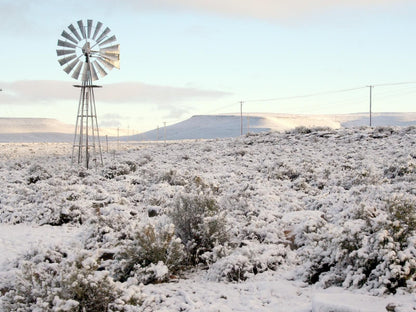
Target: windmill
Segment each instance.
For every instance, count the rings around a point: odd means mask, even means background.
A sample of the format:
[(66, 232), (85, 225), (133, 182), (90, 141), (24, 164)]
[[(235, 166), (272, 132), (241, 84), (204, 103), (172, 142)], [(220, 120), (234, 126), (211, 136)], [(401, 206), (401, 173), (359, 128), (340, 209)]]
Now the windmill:
[(119, 68), (120, 45), (115, 43), (117, 40), (115, 35), (111, 35), (111, 30), (100, 22), (94, 23), (92, 19), (88, 19), (85, 25), (83, 20), (77, 21), (76, 25), (72, 24), (62, 31), (61, 38), (57, 41), (58, 49), (56, 50), (59, 64), (63, 67), (63, 70), (73, 78), (77, 80), (81, 80), (81, 84), (73, 86), (80, 88), (80, 94), (73, 146), (72, 151), (72, 163), (77, 162), (84, 165), (89, 169), (91, 161), (96, 165), (103, 163), (95, 103), (94, 88), (102, 87), (94, 84), (92, 82), (107, 75), (107, 72), (114, 68)]

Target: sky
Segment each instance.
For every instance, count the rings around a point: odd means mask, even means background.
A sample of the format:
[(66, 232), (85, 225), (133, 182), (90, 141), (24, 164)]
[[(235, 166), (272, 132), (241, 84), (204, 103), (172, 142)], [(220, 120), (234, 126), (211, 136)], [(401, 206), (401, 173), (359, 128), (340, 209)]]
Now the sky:
[(274, 113), (328, 114), (365, 112), (369, 110), (369, 86), (374, 85), (372, 92), (372, 111), (377, 112), (414, 112), (416, 99), (416, 18), (416, 1), (410, 0), (194, 0), (78, 0), (64, 1), (0, 0), (0, 36), (1, 40), (0, 79), (0, 117), (23, 117), (54, 118), (66, 123), (75, 124), (80, 89), (72, 87), (78, 82), (65, 73), (57, 60), (56, 50), (62, 31), (77, 21), (91, 19), (102, 22), (111, 29), (121, 47), (120, 70), (115, 69), (96, 83), (104, 87), (94, 91), (100, 127), (118, 127), (135, 132), (141, 132), (176, 123), (194, 115), (207, 114), (239, 113), (242, 101), (243, 113), (269, 112)]

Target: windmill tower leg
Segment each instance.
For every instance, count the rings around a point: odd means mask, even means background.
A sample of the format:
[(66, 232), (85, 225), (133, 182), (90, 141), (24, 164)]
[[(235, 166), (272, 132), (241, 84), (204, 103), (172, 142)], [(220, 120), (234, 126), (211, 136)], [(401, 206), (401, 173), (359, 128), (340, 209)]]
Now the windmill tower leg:
[(96, 111), (94, 92), (94, 87), (99, 87), (92, 84), (91, 80), (87, 80), (80, 85), (76, 85), (75, 87), (80, 87), (80, 97), (77, 116), (74, 139), (72, 154), (72, 163), (84, 164), (87, 169), (91, 167), (91, 162), (93, 162), (95, 166), (99, 165), (103, 165), (102, 150), (99, 136), (98, 123)]
[[(103, 166), (102, 149), (100, 139), (98, 123), (96, 110), (95, 99), (94, 90), (92, 86), (91, 91), (90, 99), (91, 103), (91, 112), (92, 118), (91, 117), (92, 126), (92, 132), (93, 136), (92, 137), (93, 139), (94, 153), (96, 156), (96, 162), (101, 164)], [(96, 143), (95, 138), (97, 138), (97, 142)], [(96, 149), (97, 147), (98, 151)], [(98, 146), (95, 145), (97, 144)]]

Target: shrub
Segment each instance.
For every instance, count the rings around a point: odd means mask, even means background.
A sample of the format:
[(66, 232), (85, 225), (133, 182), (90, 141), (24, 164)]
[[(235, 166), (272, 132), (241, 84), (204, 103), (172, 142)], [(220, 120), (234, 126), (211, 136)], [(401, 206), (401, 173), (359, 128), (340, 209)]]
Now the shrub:
[(408, 162), (396, 163), (392, 164), (384, 170), (384, 175), (388, 178), (390, 179), (401, 178), (403, 179), (404, 177), (414, 175), (415, 172), (416, 174), (416, 164), (413, 160)]
[(127, 162), (115, 164), (105, 167), (102, 172), (103, 176), (108, 179), (113, 179), (118, 176), (128, 175), (129, 173), (134, 172), (136, 171), (137, 167), (135, 163), (130, 161), (125, 161)]
[[(120, 263), (120, 267), (116, 269), (116, 276), (118, 280), (125, 281), (130, 277), (135, 276), (141, 282), (145, 283), (166, 281), (168, 276), (172, 273), (177, 272), (180, 268), (184, 255), (183, 246), (180, 240), (175, 236), (173, 224), (160, 224), (157, 226), (150, 224), (141, 228), (134, 233), (133, 238), (116, 256)], [(154, 271), (156, 264), (160, 269), (161, 264), (165, 265), (168, 271), (165, 275)], [(138, 275), (144, 274), (143, 278)]]
[(299, 126), (291, 130), (286, 131), (287, 134), (308, 134), (312, 132), (311, 128), (309, 128), (305, 126)]
[(311, 283), (319, 282), (325, 286), (338, 285), (346, 287), (363, 287), (379, 293), (395, 293), (400, 286), (409, 289), (415, 288), (416, 272), (416, 251), (415, 246), (416, 238), (415, 234), (416, 224), (416, 208), (414, 200), (397, 197), (385, 202), (385, 206), (378, 209), (369, 209), (360, 206), (337, 230), (330, 232), (317, 231), (315, 235), (316, 241), (308, 241), (309, 247), (305, 245), (303, 255), (307, 257), (308, 264), (304, 275), (305, 279)]
[(27, 180), (29, 185), (30, 184), (36, 183), (39, 181), (49, 179), (51, 176), (46, 169), (41, 166), (37, 164), (35, 164), (30, 167), (28, 171), (28, 175), (29, 175)]
[(95, 259), (82, 254), (70, 261), (65, 253), (57, 249), (35, 253), (19, 263), (16, 279), (8, 286), (2, 299), (2, 311), (72, 311), (76, 312), (89, 311), (123, 311), (129, 305), (136, 305), (140, 302), (138, 295), (124, 297), (121, 289), (109, 276), (107, 271), (97, 271), (98, 265)]
[(209, 267), (208, 276), (207, 276), (209, 280), (218, 281), (237, 282), (245, 280), (251, 276), (270, 270), (275, 270), (285, 261), (287, 250), (283, 244), (259, 244), (247, 241), (245, 245), (237, 249), (231, 254), (219, 260)]
[(129, 281), (134, 280), (136, 285), (141, 283), (145, 285), (152, 283), (160, 283), (169, 281), (171, 275), (168, 267), (161, 261), (156, 264), (151, 263), (149, 266), (143, 267), (137, 263), (133, 269), (130, 273), (131, 279), (130, 277)]
[(170, 214), (172, 221), (175, 226), (176, 234), (182, 241), (185, 246), (188, 258), (188, 263), (193, 265), (198, 263), (202, 263), (206, 262), (206, 258), (204, 259), (203, 254), (207, 252), (212, 251), (215, 246), (225, 244), (228, 239), (225, 216), (214, 199), (203, 196), (203, 197), (188, 195), (182, 195), (177, 200)]
[(165, 182), (172, 186), (178, 185), (176, 186), (182, 186), (186, 185), (186, 181), (180, 176), (178, 174), (175, 170), (170, 170), (162, 175), (159, 179), (160, 182)]

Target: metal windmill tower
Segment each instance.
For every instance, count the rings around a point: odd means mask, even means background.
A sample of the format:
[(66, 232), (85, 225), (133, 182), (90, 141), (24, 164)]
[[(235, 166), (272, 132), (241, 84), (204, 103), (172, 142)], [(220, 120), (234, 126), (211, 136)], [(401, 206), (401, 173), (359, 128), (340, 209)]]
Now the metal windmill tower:
[(80, 94), (73, 146), (72, 151), (72, 164), (76, 161), (80, 164), (84, 164), (88, 169), (92, 161), (95, 165), (103, 163), (96, 109), (94, 92), (94, 88), (101, 87), (92, 83), (99, 79), (98, 74), (103, 78), (112, 69), (115, 67), (119, 69), (120, 49), (120, 45), (116, 43), (116, 39), (115, 35), (110, 36), (111, 30), (100, 22), (94, 23), (92, 19), (88, 19), (86, 25), (81, 19), (76, 23), (78, 27), (71, 24), (62, 32), (61, 37), (58, 41), (58, 49), (56, 50), (58, 57), (58, 61), (66, 73), (76, 80), (80, 79), (82, 84), (73, 86), (80, 88)]

